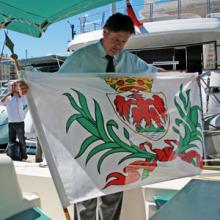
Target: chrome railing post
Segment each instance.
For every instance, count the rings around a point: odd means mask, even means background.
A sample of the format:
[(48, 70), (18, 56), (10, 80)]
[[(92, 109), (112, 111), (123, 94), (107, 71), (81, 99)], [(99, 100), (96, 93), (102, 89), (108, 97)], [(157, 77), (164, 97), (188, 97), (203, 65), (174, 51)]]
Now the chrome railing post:
[(150, 3), (150, 13), (149, 17), (150, 21), (153, 21), (153, 10), (154, 6), (153, 8), (154, 4), (155, 3)]
[(105, 18), (105, 12), (102, 12), (101, 25), (102, 28), (104, 26)]
[(178, 0), (178, 11), (177, 18), (180, 19), (181, 19), (181, 0)]
[(206, 5), (206, 12), (208, 16), (211, 12), (211, 1), (209, 0), (207, 0)]
[(85, 30), (86, 16), (81, 17), (79, 18), (80, 22), (80, 33), (84, 33), (85, 31)]

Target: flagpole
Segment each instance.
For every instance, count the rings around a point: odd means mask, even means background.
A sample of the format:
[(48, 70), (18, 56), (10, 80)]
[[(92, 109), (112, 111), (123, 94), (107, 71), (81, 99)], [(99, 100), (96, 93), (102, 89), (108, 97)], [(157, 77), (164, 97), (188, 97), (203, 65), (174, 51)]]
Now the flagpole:
[(67, 220), (71, 220), (71, 219), (68, 209), (64, 207), (63, 209), (66, 219)]
[(16, 54), (12, 54), (11, 57), (12, 61), (14, 62), (15, 70), (17, 74), (18, 77), (18, 74), (21, 69), (19, 64), (17, 60), (17, 55)]

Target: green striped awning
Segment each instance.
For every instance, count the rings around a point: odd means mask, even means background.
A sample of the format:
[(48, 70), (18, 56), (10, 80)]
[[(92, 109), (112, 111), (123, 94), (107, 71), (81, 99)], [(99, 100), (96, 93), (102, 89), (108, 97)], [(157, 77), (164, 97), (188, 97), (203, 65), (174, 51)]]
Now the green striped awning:
[(120, 0), (39, 0), (35, 1), (27, 0), (0, 0), (0, 29), (4, 28), (36, 37), (40, 37), (42, 33), (46, 30), (48, 26), (63, 19), (67, 18), (98, 7), (115, 2)]

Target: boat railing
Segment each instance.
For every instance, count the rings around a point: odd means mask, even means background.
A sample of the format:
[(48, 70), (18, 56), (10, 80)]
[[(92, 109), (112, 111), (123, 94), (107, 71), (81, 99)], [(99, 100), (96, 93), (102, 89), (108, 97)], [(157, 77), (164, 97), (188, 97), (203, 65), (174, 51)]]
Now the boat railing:
[(79, 17), (80, 24), (79, 27), (80, 33), (84, 33), (92, 31), (99, 29), (101, 29), (104, 24), (106, 16), (107, 15), (109, 14), (110, 16), (110, 12), (106, 11), (102, 11), (102, 12), (89, 15), (86, 15)]
[[(188, 1), (184, 0), (145, 0), (145, 4), (133, 4), (132, 6), (135, 12), (138, 19), (143, 22), (149, 22), (169, 20), (176, 19), (181, 19), (201, 17), (207, 18), (212, 17), (220, 17), (220, 0), (192, 0)], [(107, 11), (104, 11), (88, 15), (88, 14), (79, 17), (79, 23), (80, 23), (77, 27), (79, 33), (83, 33), (93, 31), (102, 28), (107, 18), (112, 14), (111, 10)], [(120, 7), (122, 8), (117, 8), (116, 12), (126, 13), (126, 7)]]

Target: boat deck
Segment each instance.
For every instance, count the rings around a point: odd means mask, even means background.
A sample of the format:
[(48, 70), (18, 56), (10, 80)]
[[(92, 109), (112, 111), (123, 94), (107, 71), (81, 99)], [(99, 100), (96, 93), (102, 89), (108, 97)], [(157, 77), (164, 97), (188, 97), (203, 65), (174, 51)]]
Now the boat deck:
[[(188, 183), (189, 183), (192, 178), (206, 179), (211, 180), (215, 180), (220, 181), (220, 171), (208, 170), (203, 170), (201, 175), (192, 177), (186, 177), (168, 181), (147, 185), (141, 188), (127, 191), (124, 193), (124, 197), (122, 211), (120, 220), (130, 220), (134, 219), (143, 220), (148, 220), (157, 210), (154, 199), (154, 195), (159, 195), (172, 197)], [(39, 164), (34, 162), (35, 156), (30, 154), (27, 162), (14, 162), (15, 169), (17, 174), (20, 185), (23, 192), (30, 192), (35, 193), (39, 196), (40, 200), (40, 208), (49, 216), (54, 220), (65, 220), (61, 204), (59, 200), (58, 195), (51, 177), (50, 172), (48, 167), (40, 167)], [(72, 205), (69, 209), (70, 214), (73, 215), (73, 208)]]

